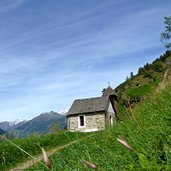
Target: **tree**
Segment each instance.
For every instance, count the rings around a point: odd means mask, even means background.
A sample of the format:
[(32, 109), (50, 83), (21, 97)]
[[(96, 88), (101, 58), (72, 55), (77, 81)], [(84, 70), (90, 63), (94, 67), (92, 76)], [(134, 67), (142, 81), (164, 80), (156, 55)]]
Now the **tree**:
[(103, 88), (102, 93), (103, 95), (106, 90), (106, 88)]
[(20, 133), (19, 132), (18, 130), (13, 130), (13, 131), (9, 133), (9, 137), (12, 138), (19, 138)]
[(130, 72), (130, 79), (133, 79), (134, 75), (133, 72)]
[(150, 64), (148, 63), (147, 62), (144, 66), (145, 71), (146, 70), (150, 70)]
[(163, 63), (157, 62), (154, 64), (153, 65), (153, 70), (157, 72), (161, 72), (164, 71), (164, 68), (162, 64)]
[(165, 30), (162, 32), (161, 33), (160, 37), (161, 35), (161, 41), (167, 49), (171, 49), (171, 40), (170, 42), (171, 36), (171, 16), (167, 17), (164, 17)]
[(130, 80), (129, 79), (128, 75), (126, 78), (126, 81)]
[(52, 123), (49, 128), (49, 131), (53, 133), (59, 131), (60, 129), (60, 127), (58, 123)]
[(141, 66), (138, 70), (138, 74), (142, 74), (142, 73), (144, 70)]

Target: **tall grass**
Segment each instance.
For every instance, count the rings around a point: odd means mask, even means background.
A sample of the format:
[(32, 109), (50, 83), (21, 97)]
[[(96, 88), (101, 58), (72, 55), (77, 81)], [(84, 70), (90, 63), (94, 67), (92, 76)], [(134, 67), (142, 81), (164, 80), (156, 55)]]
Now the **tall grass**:
[[(52, 170), (58, 171), (64, 170), (68, 171), (79, 170), (92, 170), (85, 165), (82, 161), (86, 160), (92, 163), (96, 166), (98, 171), (130, 170), (171, 170), (171, 102), (171, 87), (162, 92), (152, 97), (147, 98), (144, 102), (133, 109), (128, 109), (126, 114), (128, 118), (117, 124), (112, 128), (110, 127), (105, 130), (101, 132), (97, 132), (93, 137), (89, 137), (75, 144), (70, 145), (68, 148), (61, 150), (55, 154), (50, 157), (52, 162), (53, 167)], [(116, 138), (123, 139), (135, 150), (129, 150), (122, 145)], [(40, 165), (36, 165), (28, 169), (46, 170), (47, 169)]]
[[(12, 167), (13, 167), (19, 163), (27, 160), (31, 158), (29, 157), (31, 156), (35, 156), (41, 153), (41, 151), (40, 146), (45, 148), (46, 150), (63, 145), (64, 145), (74, 140), (80, 139), (80, 138), (86, 136), (82, 133), (73, 133), (65, 131), (61, 131), (56, 133), (44, 135), (43, 136), (33, 135), (25, 138), (19, 139), (14, 139), (9, 141), (13, 142), (11, 143), (8, 141), (6, 141), (0, 142), (0, 170), (6, 170)], [(30, 156), (28, 155), (24, 152), (26, 152), (30, 154)], [(16, 145), (20, 148), (15, 148), (17, 147), (14, 145)]]

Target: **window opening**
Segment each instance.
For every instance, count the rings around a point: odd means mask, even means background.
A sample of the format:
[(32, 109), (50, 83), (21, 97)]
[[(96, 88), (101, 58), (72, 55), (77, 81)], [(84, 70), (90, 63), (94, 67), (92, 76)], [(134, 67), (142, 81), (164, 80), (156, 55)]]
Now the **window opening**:
[(84, 126), (84, 116), (80, 116), (80, 126)]

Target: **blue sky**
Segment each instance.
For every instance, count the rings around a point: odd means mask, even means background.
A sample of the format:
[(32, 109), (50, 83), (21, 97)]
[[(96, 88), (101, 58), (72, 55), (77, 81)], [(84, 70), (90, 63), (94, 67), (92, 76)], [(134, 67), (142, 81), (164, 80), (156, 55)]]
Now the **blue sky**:
[(108, 86), (108, 82), (114, 88), (125, 80), (128, 75), (132, 72), (136, 73), (139, 67), (148, 62), (151, 62), (166, 51), (160, 41), (160, 34), (164, 27), (163, 21), (165, 16), (170, 16), (171, 0), (145, 0), (141, 1), (133, 0), (1, 0), (0, 3), (0, 101), (0, 121), (6, 120), (11, 121), (18, 119), (30, 119), (44, 112), (52, 111), (59, 111), (64, 108), (70, 107), (74, 99), (81, 98), (100, 96), (102, 89)]

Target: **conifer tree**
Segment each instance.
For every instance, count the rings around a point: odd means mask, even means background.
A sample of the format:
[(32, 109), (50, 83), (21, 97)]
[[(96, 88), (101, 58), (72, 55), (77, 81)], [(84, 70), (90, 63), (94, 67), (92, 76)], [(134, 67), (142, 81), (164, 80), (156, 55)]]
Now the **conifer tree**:
[(161, 36), (160, 34), (161, 38), (161, 41), (167, 49), (171, 49), (171, 16), (167, 17), (164, 17), (165, 30), (162, 32), (161, 31)]

